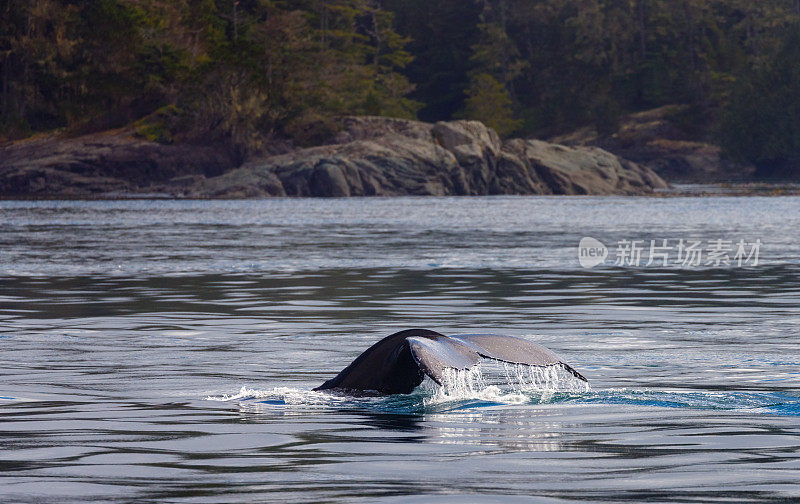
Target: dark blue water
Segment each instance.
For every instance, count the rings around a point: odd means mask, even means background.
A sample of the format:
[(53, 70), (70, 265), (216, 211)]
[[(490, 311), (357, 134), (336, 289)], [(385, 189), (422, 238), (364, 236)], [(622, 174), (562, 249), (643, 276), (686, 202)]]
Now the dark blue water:
[[(800, 495), (800, 198), (613, 198), (507, 197), (233, 201), (0, 202), (0, 502), (27, 502), (793, 502)], [(408, 327), (424, 327), (447, 333), (495, 332), (524, 336), (557, 352), (591, 381), (587, 391), (565, 377), (538, 387), (506, 377), (503, 366), (489, 364), (444, 391), (427, 382), (410, 396), (351, 398), (311, 392), (379, 338)], [(614, 266), (615, 246), (621, 240), (762, 241), (758, 265)], [(610, 246), (607, 264), (588, 270), (578, 265), (578, 241), (589, 235)]]

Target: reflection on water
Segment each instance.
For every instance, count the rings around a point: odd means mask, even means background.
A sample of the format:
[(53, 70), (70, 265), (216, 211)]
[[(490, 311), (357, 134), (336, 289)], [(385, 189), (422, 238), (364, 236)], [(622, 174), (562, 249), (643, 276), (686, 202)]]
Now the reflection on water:
[[(0, 202), (0, 499), (4, 502), (368, 502), (390, 498), (405, 502), (460, 502), (489, 494), (502, 501), (534, 495), (543, 499), (600, 502), (789, 502), (800, 499), (800, 346), (800, 273), (797, 198), (747, 199), (529, 198), (426, 199), (404, 198), (383, 200), (230, 202)], [(499, 368), (443, 398), (429, 384), (409, 396), (356, 398), (311, 392), (371, 344), (395, 330), (420, 326), (446, 333), (495, 332), (524, 336), (557, 352), (590, 380), (591, 390), (512, 386)], [(589, 271), (578, 267), (575, 246), (585, 234), (611, 243), (620, 237), (762, 238), (764, 264), (756, 268), (695, 269), (606, 267)]]

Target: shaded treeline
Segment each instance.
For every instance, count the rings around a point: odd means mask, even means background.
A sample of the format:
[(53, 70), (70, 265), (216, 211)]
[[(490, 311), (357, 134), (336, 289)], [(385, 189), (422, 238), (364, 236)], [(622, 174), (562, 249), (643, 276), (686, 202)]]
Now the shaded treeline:
[(309, 141), (324, 133), (328, 118), (342, 114), (382, 114), (413, 118), (419, 105), (406, 97), (413, 87), (399, 71), (412, 59), (403, 48), (408, 41), (391, 29), (392, 15), (365, 0), (309, 1), (219, 0), (8, 0), (3, 4), (0, 43), (3, 128), (16, 136), (39, 130), (65, 126), (81, 131), (113, 128), (138, 120), (145, 134), (157, 140), (224, 140), (241, 149), (258, 148), (260, 141), (273, 135), (285, 135)]
[(277, 136), (311, 143), (329, 135), (333, 117), (345, 114), (375, 114), (435, 120), (463, 117), (482, 120), (503, 134), (550, 135), (593, 124), (603, 133), (613, 132), (624, 113), (674, 103), (689, 105), (675, 121), (695, 137), (720, 141), (734, 157), (784, 169), (800, 161), (800, 128), (796, 125), (800, 104), (800, 0), (386, 0), (5, 0), (0, 7), (0, 135), (15, 139), (39, 131), (65, 127), (74, 132), (95, 131), (135, 123), (143, 135), (159, 141), (224, 141), (244, 153)]

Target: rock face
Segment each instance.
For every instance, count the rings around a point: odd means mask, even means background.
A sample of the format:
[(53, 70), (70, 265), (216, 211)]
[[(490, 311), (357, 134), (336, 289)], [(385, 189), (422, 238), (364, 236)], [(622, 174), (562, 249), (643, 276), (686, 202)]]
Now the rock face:
[(491, 194), (644, 194), (667, 185), (654, 172), (596, 147), (567, 147), (534, 140), (515, 139), (503, 143), (494, 131), (477, 121), (453, 121), (434, 124), (378, 117), (344, 118), (341, 131), (327, 144), (249, 160), (240, 166), (232, 155), (212, 146), (162, 145), (139, 140), (120, 132), (65, 140), (52, 137), (15, 143), (0, 149), (0, 196), (98, 196), (118, 194), (164, 193), (179, 197), (209, 197), (228, 198), (290, 196), (486, 195)]
[(680, 113), (682, 107), (673, 105), (658, 108), (629, 115), (622, 119), (618, 132), (611, 135), (599, 135), (596, 129), (589, 127), (578, 130), (569, 134), (552, 138), (551, 141), (573, 146), (597, 146), (651, 169), (669, 182), (708, 183), (751, 180), (754, 174), (754, 167), (733, 162), (725, 158), (719, 146), (690, 139), (688, 135), (671, 123), (670, 116)]
[(341, 196), (531, 194), (644, 194), (667, 184), (650, 170), (619, 158), (599, 148), (566, 147), (535, 140), (512, 140), (503, 144), (493, 130), (476, 121), (453, 121), (433, 124), (375, 117), (354, 117), (345, 120), (344, 129), (328, 145), (298, 150), (287, 154), (249, 161), (242, 166), (217, 177), (207, 178), (187, 189), (186, 195), (210, 197), (308, 196), (336, 197)]
[(137, 139), (127, 132), (117, 131), (68, 139), (48, 136), (26, 140), (0, 148), (0, 196), (56, 196), (77, 197), (98, 196), (162, 190), (161, 185), (177, 186), (193, 183), (196, 178), (219, 175), (236, 163), (235, 157), (226, 151), (206, 146), (178, 145), (164, 145)]

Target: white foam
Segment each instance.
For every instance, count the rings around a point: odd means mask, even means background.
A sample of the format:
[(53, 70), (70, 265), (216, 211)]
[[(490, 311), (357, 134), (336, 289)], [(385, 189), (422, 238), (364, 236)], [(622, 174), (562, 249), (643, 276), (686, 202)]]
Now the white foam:
[(275, 400), (280, 401), (286, 404), (297, 405), (322, 405), (329, 406), (338, 402), (346, 402), (349, 398), (336, 396), (326, 393), (309, 390), (286, 387), (277, 387), (267, 390), (261, 390), (249, 388), (243, 385), (237, 394), (224, 394), (221, 396), (208, 396), (204, 399), (211, 401), (219, 401), (224, 402), (250, 400)]
[(424, 405), (429, 405), (452, 401), (480, 400), (510, 404), (522, 404), (538, 398), (539, 402), (548, 402), (554, 393), (565, 392), (587, 392), (590, 386), (563, 369), (555, 366), (541, 367), (517, 364), (501, 363), (499, 372), (481, 364), (468, 370), (444, 369), (441, 386), (427, 379), (423, 384), (423, 389), (430, 396), (423, 399)]
[(502, 363), (507, 383), (516, 391), (525, 392), (586, 392), (590, 390), (589, 384), (577, 378), (560, 366), (550, 366), (544, 367), (516, 364)]
[[(427, 378), (409, 399), (411, 403), (403, 405), (410, 406), (421, 399), (423, 406), (452, 402), (477, 400), (505, 404), (522, 404), (534, 401), (542, 403), (550, 401), (555, 393), (582, 393), (590, 390), (589, 385), (558, 366), (540, 367), (487, 361), (467, 370), (444, 369), (441, 386)], [(381, 402), (381, 397), (354, 397), (287, 387), (277, 387), (261, 390), (242, 386), (237, 393), (217, 396), (209, 395), (205, 400), (226, 402), (239, 401), (276, 401), (288, 405), (322, 406), (326, 407), (346, 405)]]

